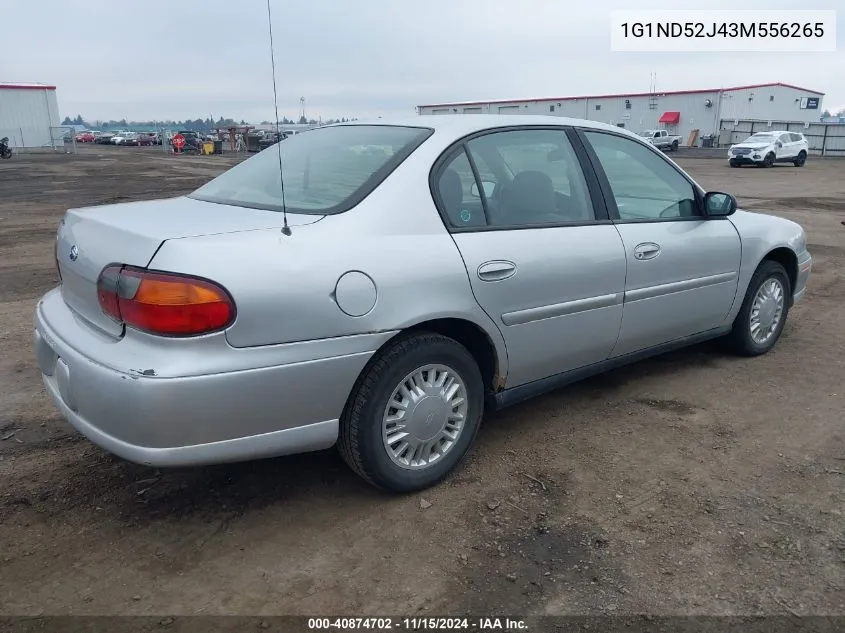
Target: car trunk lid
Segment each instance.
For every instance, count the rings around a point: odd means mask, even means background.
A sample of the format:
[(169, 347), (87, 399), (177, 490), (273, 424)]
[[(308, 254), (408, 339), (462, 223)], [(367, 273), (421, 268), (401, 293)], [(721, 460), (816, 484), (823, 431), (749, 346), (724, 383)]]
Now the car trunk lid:
[[(64, 300), (72, 310), (96, 328), (113, 337), (121, 337), (124, 326), (102, 313), (97, 294), (97, 281), (101, 271), (109, 264), (119, 264), (146, 267), (165, 240), (283, 227), (283, 215), (277, 212), (230, 206), (181, 197), (171, 199), (117, 204), (68, 210), (59, 228), (56, 247), (56, 257), (62, 281), (61, 290)], [(325, 216), (288, 214), (288, 225), (303, 226), (317, 221)]]

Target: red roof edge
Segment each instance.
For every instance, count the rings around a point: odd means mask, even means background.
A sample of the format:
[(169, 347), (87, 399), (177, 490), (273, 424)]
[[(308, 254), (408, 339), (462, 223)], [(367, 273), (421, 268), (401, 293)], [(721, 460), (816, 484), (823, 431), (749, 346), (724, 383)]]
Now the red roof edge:
[(46, 85), (22, 84), (4, 84), (0, 83), (0, 89), (21, 90), (56, 90), (56, 86)]
[(710, 93), (717, 92), (725, 92), (770, 87), (784, 87), (823, 96), (825, 93), (779, 82), (719, 88), (672, 91), (657, 91), (653, 93), (622, 93), (598, 95), (592, 95), (561, 97), (552, 97), (528, 99), (515, 99), (445, 103), (420, 105), (421, 108), (467, 106), (473, 106), (491, 104), (505, 104), (521, 102), (536, 102), (567, 101), (593, 99), (660, 96)]

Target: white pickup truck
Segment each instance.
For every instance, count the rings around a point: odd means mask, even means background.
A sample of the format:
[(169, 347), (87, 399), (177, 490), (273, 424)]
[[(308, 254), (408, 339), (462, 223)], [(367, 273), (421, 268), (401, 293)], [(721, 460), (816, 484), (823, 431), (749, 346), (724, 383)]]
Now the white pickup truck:
[(668, 151), (677, 151), (682, 141), (682, 137), (678, 135), (669, 135), (666, 130), (646, 130), (639, 135), (645, 138), (655, 146)]

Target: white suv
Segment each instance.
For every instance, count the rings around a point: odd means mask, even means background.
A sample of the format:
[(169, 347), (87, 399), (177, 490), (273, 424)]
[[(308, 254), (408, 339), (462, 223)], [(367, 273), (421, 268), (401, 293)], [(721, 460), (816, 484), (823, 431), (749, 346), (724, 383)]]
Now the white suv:
[(785, 162), (792, 163), (798, 168), (805, 164), (808, 153), (808, 143), (803, 134), (786, 131), (757, 132), (740, 143), (731, 146), (728, 152), (728, 158), (731, 167), (739, 167), (745, 164), (752, 164), (762, 167), (770, 167), (777, 162)]

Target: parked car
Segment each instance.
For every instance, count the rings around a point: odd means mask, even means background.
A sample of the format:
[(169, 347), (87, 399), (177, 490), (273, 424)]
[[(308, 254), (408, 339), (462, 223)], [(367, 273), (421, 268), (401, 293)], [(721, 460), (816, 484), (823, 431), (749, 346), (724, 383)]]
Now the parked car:
[(272, 133), (268, 133), (262, 136), (258, 143), (258, 147), (259, 151), (265, 149), (274, 145), (284, 139), (287, 138), (284, 133), (280, 132), (279, 133), (273, 132)]
[(803, 134), (789, 131), (771, 131), (757, 133), (750, 136), (741, 143), (731, 146), (728, 151), (729, 164), (733, 167), (739, 167), (746, 164), (751, 164), (760, 167), (771, 167), (777, 162), (793, 163), (797, 168), (805, 165), (808, 154), (808, 143)]
[(95, 443), (128, 460), (161, 468), (254, 459), (338, 446), (347, 463), (368, 482), (393, 491), (419, 490), (438, 482), (462, 460), (475, 439), (485, 410), (504, 407), (601, 371), (704, 340), (722, 337), (741, 355), (766, 354), (778, 342), (792, 304), (804, 295), (812, 261), (801, 225), (776, 216), (739, 211), (731, 194), (705, 190), (662, 152), (630, 132), (603, 123), (555, 117), (480, 114), (472, 117), (427, 116), (324, 126), (281, 142), (284, 164), (284, 199), (276, 152), (260, 152), (184, 197), (67, 210), (57, 232), (56, 258), (61, 284), (39, 300), (35, 314), (35, 352), (48, 393), (71, 424)]
[(92, 132), (88, 131), (77, 133), (75, 138), (76, 142), (81, 143), (92, 143), (96, 140), (96, 136)]
[(657, 130), (646, 130), (640, 135), (643, 137), (656, 147), (669, 151), (677, 151), (682, 141), (682, 137), (678, 135), (670, 135), (667, 130), (663, 129)]
[(111, 138), (111, 144), (116, 145), (122, 145), (127, 137), (131, 133), (126, 131), (122, 131), (114, 134)]
[(98, 144), (112, 144), (111, 141), (117, 133), (115, 132), (103, 132), (97, 137), (96, 137), (94, 142)]
[(176, 132), (185, 138), (185, 148), (200, 149), (204, 140), (204, 135), (194, 131), (183, 130)]
[(138, 146), (150, 146), (158, 144), (158, 134), (154, 132), (144, 132), (137, 135)]
[(127, 146), (140, 146), (140, 134), (133, 132), (128, 132), (114, 138), (113, 141), (116, 144)]

